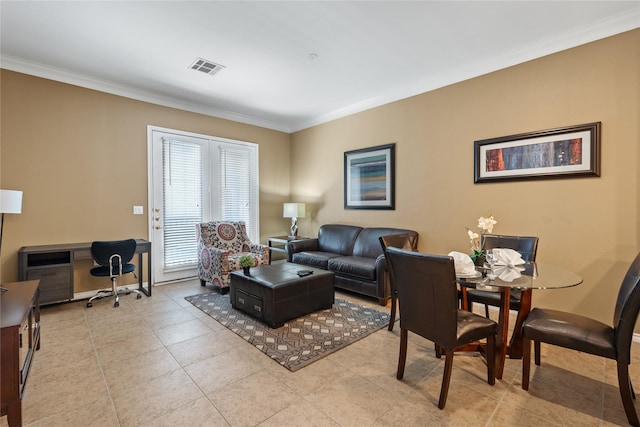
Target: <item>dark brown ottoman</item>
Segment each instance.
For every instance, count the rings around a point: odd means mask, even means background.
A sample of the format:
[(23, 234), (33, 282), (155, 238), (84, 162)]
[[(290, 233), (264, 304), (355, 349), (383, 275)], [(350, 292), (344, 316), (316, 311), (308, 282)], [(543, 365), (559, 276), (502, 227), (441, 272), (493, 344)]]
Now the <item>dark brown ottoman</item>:
[[(233, 307), (261, 320), (273, 328), (281, 327), (286, 321), (323, 309), (331, 308), (334, 302), (334, 273), (319, 269), (286, 262), (251, 268), (250, 272), (251, 276), (245, 276), (242, 270), (231, 272), (230, 290), (230, 299)], [(296, 273), (302, 270), (310, 270), (312, 274), (302, 277)]]

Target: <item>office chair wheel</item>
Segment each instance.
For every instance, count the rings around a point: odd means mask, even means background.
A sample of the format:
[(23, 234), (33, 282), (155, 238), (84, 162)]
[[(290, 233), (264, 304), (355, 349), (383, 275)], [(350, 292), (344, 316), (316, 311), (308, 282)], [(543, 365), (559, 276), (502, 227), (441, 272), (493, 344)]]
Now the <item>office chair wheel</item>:
[(88, 302), (87, 305), (88, 308), (92, 307), (94, 305), (90, 302)]
[(119, 302), (115, 302), (114, 305), (114, 307), (119, 307)]
[(137, 299), (141, 299), (141, 297), (142, 299), (141, 294), (137, 294), (136, 300)]

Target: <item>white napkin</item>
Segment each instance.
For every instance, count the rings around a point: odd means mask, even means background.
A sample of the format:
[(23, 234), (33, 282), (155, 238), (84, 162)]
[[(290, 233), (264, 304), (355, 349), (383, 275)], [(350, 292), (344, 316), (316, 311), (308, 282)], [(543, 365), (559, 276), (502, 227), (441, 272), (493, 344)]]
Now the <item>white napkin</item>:
[(511, 282), (517, 278), (521, 277), (521, 272), (524, 271), (524, 267), (516, 266), (494, 266), (494, 273), (497, 277), (505, 282)]
[(497, 248), (493, 250), (496, 259), (495, 264), (497, 266), (511, 266), (511, 267), (525, 264), (525, 262), (522, 258), (520, 253), (512, 249), (506, 248)]
[(475, 266), (469, 255), (461, 252), (452, 251), (447, 255), (452, 257), (454, 261), (455, 271), (457, 275), (468, 275), (476, 273)]
[(497, 248), (492, 250), (495, 253), (496, 259), (494, 266), (493, 273), (500, 279), (506, 282), (510, 282), (517, 278), (521, 277), (521, 272), (524, 271), (524, 266), (525, 262), (522, 258), (519, 252), (508, 248)]

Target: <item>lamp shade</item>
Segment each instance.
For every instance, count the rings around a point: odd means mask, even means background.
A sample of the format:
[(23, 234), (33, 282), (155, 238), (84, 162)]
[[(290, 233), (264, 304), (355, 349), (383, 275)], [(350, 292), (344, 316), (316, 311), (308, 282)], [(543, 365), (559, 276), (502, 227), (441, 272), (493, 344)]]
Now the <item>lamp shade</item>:
[(22, 197), (23, 193), (22, 191), (8, 190), (0, 190), (0, 213), (19, 214), (21, 213), (22, 203)]
[(283, 214), (283, 218), (305, 218), (305, 203), (284, 203)]

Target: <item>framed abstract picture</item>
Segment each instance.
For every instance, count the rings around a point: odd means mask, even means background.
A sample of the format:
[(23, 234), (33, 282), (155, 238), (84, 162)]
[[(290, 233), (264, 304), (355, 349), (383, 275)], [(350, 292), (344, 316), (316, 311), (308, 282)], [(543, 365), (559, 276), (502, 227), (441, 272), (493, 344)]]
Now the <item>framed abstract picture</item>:
[(344, 208), (349, 209), (366, 209), (395, 210), (395, 143), (374, 147), (344, 152)]
[(474, 143), (474, 183), (503, 181), (600, 176), (600, 150), (601, 122), (584, 124), (476, 141)]

